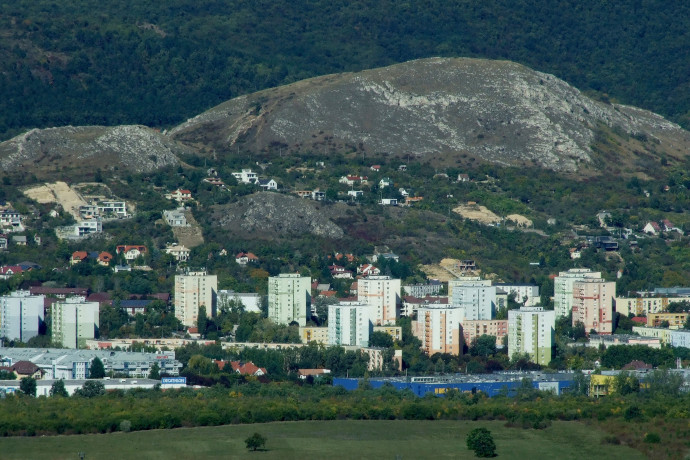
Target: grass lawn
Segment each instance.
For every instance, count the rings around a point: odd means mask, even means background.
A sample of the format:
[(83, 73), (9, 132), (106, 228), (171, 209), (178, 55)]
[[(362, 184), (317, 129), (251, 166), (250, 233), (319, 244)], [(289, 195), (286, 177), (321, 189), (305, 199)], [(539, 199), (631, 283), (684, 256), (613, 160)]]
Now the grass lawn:
[[(467, 450), (465, 440), (469, 431), (477, 427), (486, 427), (493, 433), (499, 458), (514, 459), (558, 458), (562, 460), (601, 459), (621, 458), (632, 459), (645, 458), (640, 452), (625, 446), (602, 444), (603, 433), (578, 422), (555, 422), (548, 429), (538, 430), (505, 427), (502, 421), (319, 421), (315, 422), (281, 422), (262, 424), (191, 428), (96, 435), (57, 436), (32, 438), (0, 438), (0, 459), (79, 459), (78, 452), (85, 452), (85, 460), (110, 459), (193, 459), (263, 458), (290, 459), (323, 458), (330, 460), (360, 458), (390, 459), (447, 458), (475, 458), (473, 452)], [(255, 431), (267, 438), (266, 451), (248, 452), (243, 441)]]

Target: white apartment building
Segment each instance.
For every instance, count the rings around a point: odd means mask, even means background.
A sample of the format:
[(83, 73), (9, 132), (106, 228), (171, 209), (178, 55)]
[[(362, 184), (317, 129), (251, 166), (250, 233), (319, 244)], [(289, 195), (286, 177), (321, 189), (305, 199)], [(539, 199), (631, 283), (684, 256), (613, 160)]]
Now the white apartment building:
[(667, 310), (669, 304), (675, 302), (689, 301), (688, 297), (635, 297), (631, 298), (627, 297), (615, 297), (615, 311), (628, 316), (646, 316), (650, 314), (659, 313)]
[(450, 306), (463, 309), (464, 320), (489, 320), (494, 317), (496, 308), (496, 287), (491, 285), (491, 280), (482, 280), (476, 277), (467, 277), (449, 281), (449, 290), (453, 293), (449, 294)]
[(599, 334), (612, 334), (613, 330), (613, 299), (615, 296), (616, 286), (616, 282), (608, 282), (602, 279), (586, 279), (573, 282), (572, 325), (575, 326), (578, 322), (584, 325), (586, 333), (589, 334), (590, 330), (594, 330)]
[(498, 283), (494, 286), (510, 294), (514, 293), (516, 302), (522, 304), (524, 301), (524, 306), (537, 306), (540, 302), (539, 286), (528, 284), (520, 284)]
[(368, 347), (370, 332), (372, 328), (369, 316), (370, 310), (370, 306), (361, 302), (346, 302), (328, 306), (328, 344), (332, 346), (336, 345), (349, 346)]
[(371, 310), (370, 318), (374, 326), (390, 325), (394, 325), (397, 319), (400, 315), (401, 300), (400, 296), (401, 288), (401, 279), (394, 279), (389, 276), (382, 276), (378, 275), (363, 278), (358, 281), (358, 286), (357, 301), (369, 305)]
[(52, 331), (52, 341), (60, 344), (66, 348), (76, 349), (84, 346), (86, 340), (95, 338), (95, 331), (99, 326), (99, 302), (86, 302), (83, 296), (67, 298), (66, 300), (54, 303), (51, 309)]
[(91, 220), (85, 220), (80, 222), (74, 226), (74, 232), (77, 237), (85, 236), (90, 234), (102, 232), (102, 223), (100, 219), (93, 219)]
[(39, 329), (41, 324), (44, 320), (44, 295), (32, 295), (27, 291), (15, 291), (8, 295), (0, 297), (0, 336), (10, 340), (19, 340), (25, 343), (30, 339), (39, 335)]
[(241, 303), (244, 307), (244, 311), (249, 312), (254, 312), (261, 313), (261, 296), (256, 293), (240, 293), (230, 290), (219, 290), (217, 303), (218, 309), (230, 307), (230, 303), (234, 301)]
[(460, 325), (464, 316), (464, 312), (462, 308), (445, 305), (430, 305), (420, 306), (417, 313), (417, 320), (413, 327), (414, 334), (421, 340), (422, 344), (421, 348), (430, 356), (436, 353), (447, 353), (455, 355), (461, 355), (463, 351), (463, 346), (464, 342), (462, 329)]
[(111, 214), (121, 218), (127, 217), (126, 202), (122, 201), (103, 201), (98, 204), (98, 210), (101, 215), (106, 215)]
[(289, 324), (294, 321), (301, 326), (305, 326), (310, 313), (310, 307), (311, 301), (310, 297), (311, 283), (311, 277), (303, 277), (296, 273), (294, 274), (280, 274), (276, 277), (269, 277), (268, 284), (268, 318), (279, 324)]
[(555, 318), (555, 311), (545, 310), (541, 307), (523, 307), (518, 310), (509, 310), (508, 315), (508, 355), (511, 357), (516, 354), (528, 353), (531, 361), (543, 365), (548, 365), (551, 360), (554, 342)]
[(557, 317), (568, 316), (572, 310), (573, 300), (573, 284), (578, 281), (586, 279), (601, 279), (601, 272), (593, 272), (589, 269), (585, 268), (583, 269), (579, 268), (561, 272), (554, 280), (554, 309)]
[(217, 275), (208, 275), (206, 271), (200, 271), (194, 272), (190, 271), (183, 275), (175, 275), (175, 291), (174, 295), (175, 315), (181, 322), (185, 326), (196, 326), (200, 307), (205, 306), (207, 317), (214, 317), (216, 313)]

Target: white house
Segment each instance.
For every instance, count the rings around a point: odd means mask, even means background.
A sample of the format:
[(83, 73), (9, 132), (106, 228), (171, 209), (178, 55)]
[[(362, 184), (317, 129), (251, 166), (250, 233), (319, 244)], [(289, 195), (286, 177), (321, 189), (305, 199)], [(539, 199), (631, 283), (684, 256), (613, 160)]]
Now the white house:
[(258, 179), (257, 174), (250, 169), (243, 169), (239, 172), (233, 172), (232, 174), (238, 182), (247, 184), (251, 183), (251, 184), (255, 183)]
[(355, 198), (358, 198), (363, 196), (363, 191), (359, 190), (351, 190), (347, 192), (348, 196), (351, 196)]
[(655, 222), (648, 222), (643, 229), (643, 232), (649, 234), (654, 235), (658, 235), (661, 231), (661, 227)]
[(380, 188), (391, 186), (393, 183), (391, 179), (387, 177), (386, 178), (382, 178), (379, 182), (379, 187), (382, 187)]
[(278, 186), (276, 181), (272, 179), (258, 179), (258, 184), (262, 189), (267, 190), (277, 190)]
[(189, 259), (191, 251), (183, 245), (179, 245), (175, 243), (174, 244), (166, 246), (165, 250), (166, 254), (172, 255), (177, 261), (181, 262), (185, 262)]
[(398, 204), (398, 200), (394, 198), (383, 198), (380, 202), (381, 205), (397, 206)]

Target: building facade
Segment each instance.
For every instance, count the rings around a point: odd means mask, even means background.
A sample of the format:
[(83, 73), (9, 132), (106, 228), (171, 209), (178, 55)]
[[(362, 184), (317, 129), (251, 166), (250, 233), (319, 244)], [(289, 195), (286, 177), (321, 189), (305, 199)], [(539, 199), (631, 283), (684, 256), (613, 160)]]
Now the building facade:
[(15, 291), (8, 295), (0, 297), (0, 336), (10, 340), (17, 340), (25, 342), (34, 337), (38, 336), (40, 327), (44, 320), (44, 302), (45, 296), (41, 295), (32, 296), (29, 291)]
[(436, 353), (447, 353), (457, 355), (462, 355), (464, 345), (461, 324), (464, 313), (461, 307), (443, 306), (428, 305), (419, 308), (417, 319), (413, 332), (422, 342), (422, 349), (430, 356)]
[(200, 307), (205, 306), (207, 316), (212, 317), (216, 316), (217, 288), (217, 275), (208, 275), (206, 271), (190, 272), (185, 275), (175, 275), (175, 293), (174, 297), (175, 315), (185, 327), (196, 326)]
[(482, 280), (478, 278), (472, 278), (468, 277), (449, 281), (449, 291), (452, 284), (452, 292), (449, 296), (451, 306), (463, 309), (463, 319), (468, 320), (490, 320), (495, 316), (496, 306), (496, 287), (492, 285), (490, 280)]
[(572, 310), (573, 300), (573, 284), (578, 281), (586, 279), (601, 279), (601, 272), (593, 272), (589, 269), (578, 269), (580, 268), (558, 273), (560, 274), (554, 278), (554, 309), (557, 317), (568, 316)]
[(367, 304), (360, 302), (341, 302), (338, 304), (328, 306), (328, 344), (332, 346), (349, 346), (368, 347), (371, 328), (370, 315), (371, 308)]
[(362, 303), (367, 304), (371, 310), (370, 318), (374, 326), (390, 325), (394, 325), (397, 319), (400, 315), (400, 310), (401, 300), (400, 296), (401, 286), (401, 280), (379, 275), (363, 278), (358, 281), (358, 287), (357, 300)]
[(84, 297), (72, 297), (53, 304), (51, 309), (52, 331), (52, 342), (59, 343), (64, 347), (74, 349), (85, 347), (86, 340), (95, 338), (95, 332), (99, 325), (99, 302), (87, 302)]
[(523, 307), (518, 310), (509, 310), (508, 315), (508, 354), (511, 358), (516, 354), (528, 354), (531, 361), (543, 365), (548, 365), (552, 357), (552, 349), (554, 345), (555, 311), (545, 310), (541, 307)]
[(506, 292), (506, 293), (515, 295), (515, 301), (526, 306), (537, 306), (540, 302), (539, 286), (528, 284), (517, 284), (497, 283), (496, 287)]
[(269, 277), (268, 282), (268, 318), (279, 324), (289, 324), (294, 321), (301, 326), (306, 326), (306, 322), (309, 317), (311, 300), (310, 296), (311, 284), (311, 277), (303, 277), (298, 274), (281, 274), (276, 277)]
[(497, 347), (503, 347), (503, 340), (506, 336), (508, 332), (508, 320), (464, 320), (461, 325), (464, 341), (468, 346), (471, 345), (474, 340), (483, 335), (488, 335), (496, 337), (496, 343)]
[(573, 282), (572, 325), (574, 326), (578, 323), (582, 323), (588, 335), (592, 329), (599, 334), (612, 334), (613, 330), (613, 299), (615, 296), (616, 282), (608, 282), (602, 279), (585, 279)]

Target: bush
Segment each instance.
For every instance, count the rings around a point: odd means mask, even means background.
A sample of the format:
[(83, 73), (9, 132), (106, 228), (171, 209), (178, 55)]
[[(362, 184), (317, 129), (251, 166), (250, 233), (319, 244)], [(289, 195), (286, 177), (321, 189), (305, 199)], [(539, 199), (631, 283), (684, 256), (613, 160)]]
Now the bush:
[(644, 442), (647, 443), (660, 443), (661, 441), (660, 437), (657, 433), (651, 432), (645, 434), (644, 438)]
[(476, 428), (469, 433), (467, 437), (467, 448), (474, 451), (476, 456), (483, 458), (496, 457), (496, 446), (490, 431), (485, 428)]
[(258, 433), (254, 433), (254, 434), (246, 439), (245, 442), (247, 448), (255, 452), (259, 448), (264, 446), (266, 442), (266, 438), (262, 436), (262, 435)]
[(131, 429), (132, 423), (128, 420), (122, 420), (119, 426), (120, 431), (125, 432), (129, 432)]
[(613, 435), (606, 435), (602, 440), (602, 444), (607, 444), (618, 445), (620, 444), (620, 440), (617, 436)]

